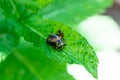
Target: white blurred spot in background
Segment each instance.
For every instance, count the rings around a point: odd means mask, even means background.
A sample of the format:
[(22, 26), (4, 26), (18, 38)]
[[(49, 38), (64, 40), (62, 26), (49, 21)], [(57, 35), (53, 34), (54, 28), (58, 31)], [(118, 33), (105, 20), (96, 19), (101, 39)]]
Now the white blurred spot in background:
[[(98, 71), (98, 80), (120, 80), (120, 50), (119, 52), (120, 46), (120, 28), (115, 21), (111, 18), (107, 16), (104, 16), (98, 15), (89, 18), (81, 23), (79, 25), (76, 30), (82, 34), (80, 35), (83, 35), (93, 47), (95, 50), (99, 60)], [(83, 66), (74, 64), (72, 65), (68, 65), (68, 72), (74, 76), (76, 80), (97, 80), (90, 75)]]
[(119, 47), (120, 47), (120, 28), (118, 24), (117, 26), (117, 24), (111, 17), (105, 16), (95, 16), (91, 17), (81, 23), (80, 24), (77, 29), (81, 34), (82, 35), (83, 35), (88, 41), (96, 50), (99, 49), (103, 50), (104, 49), (115, 49)]

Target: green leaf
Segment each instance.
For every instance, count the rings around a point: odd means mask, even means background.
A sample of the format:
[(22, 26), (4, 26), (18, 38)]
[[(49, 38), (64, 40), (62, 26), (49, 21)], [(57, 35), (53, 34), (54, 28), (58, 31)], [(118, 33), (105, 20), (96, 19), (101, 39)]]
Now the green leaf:
[(3, 11), (0, 6), (0, 24), (2, 20), (3, 22), (5, 18), (5, 16), (3, 15)]
[(13, 14), (15, 13), (11, 4), (10, 5), (10, 1), (13, 1), (11, 0), (0, 0), (0, 7), (2, 10), (4, 15), (8, 17), (8, 16), (11, 17), (11, 15), (15, 15)]
[(44, 8), (39, 11), (39, 15), (42, 16), (43, 19), (49, 19), (54, 21), (58, 21), (67, 25), (71, 27), (74, 27), (83, 20), (90, 16), (94, 15), (98, 13), (103, 12), (103, 10), (104, 10), (108, 7), (112, 5), (113, 1), (114, 0), (56, 0)]
[(18, 20), (20, 17), (24, 17), (22, 15), (26, 13), (24, 13), (25, 11), (29, 12), (33, 11), (33, 7), (34, 9), (35, 11), (37, 7), (38, 9), (37, 3), (35, 3), (35, 2), (30, 0), (26, 0), (28, 2), (24, 2), (25, 0), (23, 2), (23, 0), (18, 1), (20, 0), (0, 0), (0, 6), (3, 12), (7, 19), (8, 18)]
[(0, 62), (4, 60), (11, 52), (12, 51), (13, 51), (18, 44), (19, 39), (18, 35), (13, 32), (15, 31), (12, 31), (13, 29), (12, 25), (11, 27), (9, 23), (3, 20), (1, 20), (0, 23)]
[(21, 41), (21, 45), (20, 43), (19, 49), (18, 49), (12, 54), (3, 62), (0, 65), (0, 72), (3, 72), (1, 73), (0, 74), (0, 79), (3, 80), (75, 80), (67, 73), (66, 66), (65, 64), (60, 64), (57, 62), (51, 59), (51, 60), (47, 58), (44, 54), (40, 52), (40, 50), (34, 47), (30, 44), (26, 42)]
[[(27, 20), (24, 20), (24, 21), (20, 23), (22, 24), (14, 23), (14, 28), (15, 26), (16, 31), (20, 36), (24, 36), (25, 40), (30, 42), (34, 44), (35, 46), (40, 48), (40, 52), (41, 51), (46, 54), (51, 58), (58, 60), (60, 62), (74, 63), (81, 64), (96, 78), (97, 78), (97, 70), (98, 60), (96, 55), (93, 49), (89, 44), (85, 38), (75, 31), (71, 29), (71, 28), (57, 22), (44, 21), (40, 18), (37, 16), (33, 16)], [(62, 30), (64, 33), (65, 37), (66, 45), (64, 49), (59, 51), (52, 48), (51, 46), (47, 45), (46, 40), (49, 34), (58, 32), (56, 31), (58, 30)]]
[(6, 18), (8, 18), (16, 20), (20, 20), (26, 18), (33, 13), (36, 14), (38, 13), (39, 8), (42, 8), (54, 0), (0, 0), (0, 11), (1, 9)]
[(28, 13), (26, 12), (30, 12), (37, 13), (38, 9), (43, 7), (47, 5), (49, 3), (53, 1), (54, 0), (41, 0), (43, 1), (39, 0), (34, 0), (36, 1), (30, 0), (0, 0), (0, 7), (3, 11), (4, 15), (8, 18), (19, 19), (17, 18), (23, 17), (21, 16), (25, 13), (24, 12)]
[(34, 0), (39, 3), (38, 4), (42, 7), (43, 7), (50, 3), (54, 1), (55, 0)]
[(50, 3), (54, 1), (55, 0), (15, 0), (16, 3), (21, 3), (25, 5), (31, 7), (29, 6), (33, 6), (31, 8), (33, 7), (36, 8), (34, 7), (38, 8), (42, 8), (49, 4)]

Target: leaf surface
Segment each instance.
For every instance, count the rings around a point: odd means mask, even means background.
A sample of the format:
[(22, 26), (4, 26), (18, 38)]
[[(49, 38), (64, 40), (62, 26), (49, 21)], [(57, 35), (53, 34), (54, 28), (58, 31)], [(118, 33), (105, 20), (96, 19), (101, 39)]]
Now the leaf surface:
[[(42, 19), (37, 16), (33, 16), (27, 20), (23, 21), (21, 25), (17, 23), (14, 26), (16, 30), (16, 31), (19, 35), (24, 36), (25, 40), (30, 42), (34, 44), (37, 48), (38, 46), (42, 52), (48, 55), (48, 57), (58, 60), (60, 62), (74, 63), (81, 64), (95, 77), (97, 78), (97, 70), (98, 60), (96, 55), (93, 49), (89, 44), (85, 38), (71, 28), (66, 26), (62, 24), (57, 22), (46, 21), (40, 20)], [(58, 30), (62, 30), (64, 32), (66, 44), (65, 48), (62, 50), (56, 50), (47, 44), (46, 41), (47, 37), (52, 33), (56, 33)]]

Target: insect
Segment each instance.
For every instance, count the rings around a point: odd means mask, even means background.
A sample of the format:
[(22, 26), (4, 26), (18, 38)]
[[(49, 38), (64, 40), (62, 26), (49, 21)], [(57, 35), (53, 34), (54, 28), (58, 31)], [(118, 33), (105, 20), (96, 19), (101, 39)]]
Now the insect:
[(53, 47), (58, 50), (63, 49), (66, 44), (64, 38), (64, 33), (60, 30), (59, 29), (57, 34), (50, 34), (47, 39), (47, 44), (51, 45)]

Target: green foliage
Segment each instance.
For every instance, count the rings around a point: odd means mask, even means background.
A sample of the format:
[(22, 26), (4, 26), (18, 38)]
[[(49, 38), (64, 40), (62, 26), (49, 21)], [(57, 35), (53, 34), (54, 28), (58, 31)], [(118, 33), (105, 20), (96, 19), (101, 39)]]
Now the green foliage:
[[(2, 23), (0, 27), (0, 62), (6, 58), (4, 57), (8, 57), (6, 56), (13, 51), (18, 43), (19, 39), (18, 35), (15, 33), (14, 32), (13, 30), (12, 32), (13, 28), (12, 26), (11, 28), (11, 24), (5, 21), (1, 21), (0, 22), (1, 23)], [(2, 19), (4, 20), (4, 18)], [(9, 29), (8, 27), (9, 25)]]
[(112, 4), (113, 0), (55, 0), (55, 1), (39, 11), (39, 15), (42, 16), (43, 19), (49, 19), (54, 21), (58, 21), (63, 23), (71, 27), (75, 27), (78, 24), (83, 20), (90, 16), (94, 15), (98, 13), (103, 12), (104, 9)]
[[(71, 29), (71, 28), (59, 23), (55, 22), (45, 21), (41, 20), (38, 16), (33, 16), (27, 20), (26, 21), (21, 24), (23, 25), (17, 24), (15, 25), (16, 31), (17, 32), (22, 36), (24, 36), (25, 40), (26, 40), (33, 43), (35, 46), (40, 48), (40, 52), (41, 51), (47, 54), (50, 58), (54, 58), (59, 61), (62, 62), (73, 63), (82, 64), (89, 72), (93, 74), (94, 77), (97, 77), (97, 66), (98, 60), (94, 51), (90, 45), (88, 43), (85, 38), (84, 38), (79, 34), (75, 31)], [(65, 35), (66, 44), (67, 44), (65, 48), (63, 50), (59, 51), (54, 49), (47, 45), (46, 40), (47, 36), (52, 33), (56, 33), (59, 29), (63, 31)], [(19, 29), (18, 27), (19, 25)], [(42, 31), (41, 29), (42, 27)]]
[[(14, 73), (13, 74), (17, 73), (16, 75), (18, 76), (17, 79), (19, 79), (23, 78), (28, 79), (27, 76), (30, 76), (29, 79), (33, 79), (34, 78), (40, 80), (40, 79), (47, 80), (56, 80), (56, 78), (61, 80), (61, 78), (57, 78), (63, 76), (61, 77), (66, 78), (67, 76), (71, 79), (72, 79), (66, 72), (65, 67), (67, 66), (63, 63), (71, 63), (81, 64), (96, 78), (98, 77), (97, 72), (98, 60), (94, 50), (93, 49), (89, 44), (86, 39), (77, 32), (75, 31), (73, 26), (77, 25), (78, 23), (89, 16), (90, 16), (102, 11), (112, 3), (112, 0), (91, 0), (93, 1), (87, 0), (85, 1), (79, 0), (30, 0), (0, 0), (0, 53), (0, 60), (4, 59), (10, 52), (14, 53), (10, 55), (6, 61), (2, 63), (2, 66), (0, 66), (1, 71), (3, 69), (1, 68), (7, 69), (3, 75), (2, 73), (2, 76), (6, 76), (12, 67), (13, 70), (15, 68), (20, 70), (20, 72), (16, 70), (12, 72)], [(46, 44), (46, 40), (49, 34), (58, 32), (56, 30), (60, 30), (64, 31), (66, 44), (67, 44), (63, 50), (56, 50), (54, 49), (50, 46)], [(18, 47), (17, 48), (18, 42), (20, 37), (24, 37), (25, 40), (34, 44), (34, 46), (38, 47), (40, 49), (36, 49), (33, 47), (29, 47), (32, 45), (28, 45), (25, 47), (26, 45), (22, 45)], [(56, 62), (52, 62), (52, 59), (54, 60), (58, 60), (61, 64), (61, 65)], [(51, 60), (48, 59), (42, 54), (46, 54)], [(17, 77), (13, 76), (9, 78), (12, 80)], [(22, 70), (28, 73), (21, 73), (21, 67), (22, 68)], [(53, 72), (49, 72), (51, 68), (54, 69)], [(48, 73), (50, 75), (45, 75), (44, 71)], [(35, 65), (31, 65), (30, 63), (31, 62)], [(59, 73), (56, 73), (57, 70), (59, 70)], [(16, 60), (15, 64), (12, 62)], [(58, 66), (62, 66), (59, 69)], [(13, 50), (16, 48), (16, 51)], [(51, 61), (51, 63), (47, 62)], [(7, 66), (11, 66), (10, 68)], [(24, 77), (20, 77), (20, 75), (22, 76)], [(33, 58), (34, 56), (35, 60)], [(5, 63), (10, 63), (8, 64)], [(10, 64), (12, 63), (13, 65)], [(42, 65), (39, 64), (41, 63)], [(56, 66), (55, 68), (53, 67)]]
[(75, 80), (69, 75), (68, 74), (66, 68), (66, 64), (59, 64), (58, 62), (48, 58), (44, 54), (40, 52), (40, 50), (34, 47), (30, 44), (26, 42), (22, 41), (21, 41), (20, 45), (17, 50), (15, 50), (13, 54), (11, 54), (2, 64), (1, 62), (0, 68), (0, 72), (3, 72), (1, 73), (0, 74), (0, 79), (3, 80)]
[(49, 3), (55, 0), (36, 0), (37, 3), (38, 1), (39, 6), (43, 7), (47, 5)]

